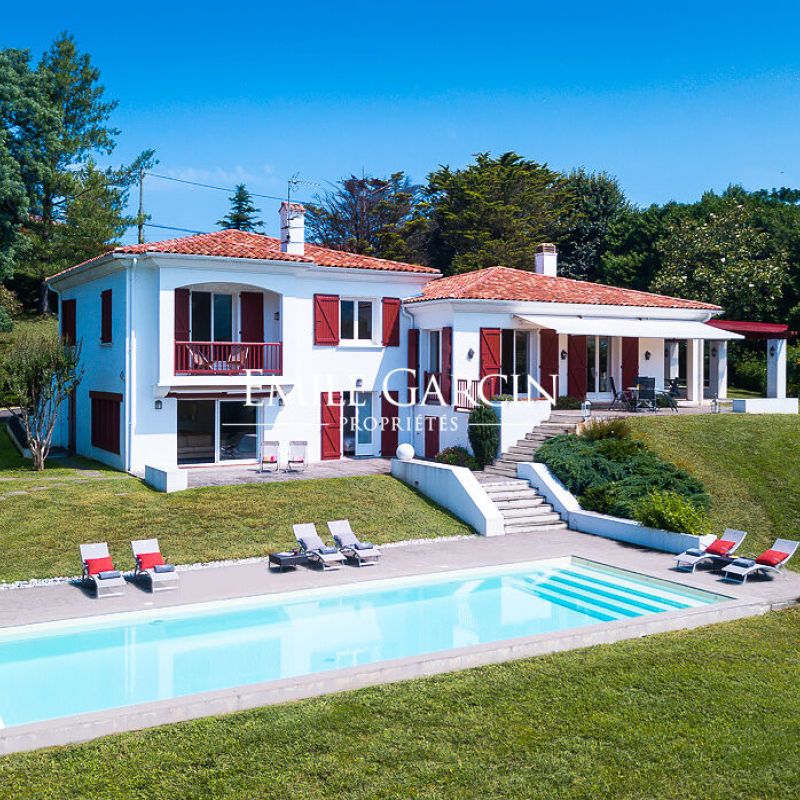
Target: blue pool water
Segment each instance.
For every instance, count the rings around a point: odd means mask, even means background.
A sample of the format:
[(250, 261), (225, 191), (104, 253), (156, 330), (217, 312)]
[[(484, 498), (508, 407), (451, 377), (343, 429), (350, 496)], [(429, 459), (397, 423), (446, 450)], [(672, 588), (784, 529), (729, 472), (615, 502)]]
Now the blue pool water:
[(704, 605), (725, 598), (576, 559), (560, 559), (401, 579), (377, 580), (354, 586), (328, 588), (162, 610), (152, 610), (0, 630), (0, 728), (342, 668)]

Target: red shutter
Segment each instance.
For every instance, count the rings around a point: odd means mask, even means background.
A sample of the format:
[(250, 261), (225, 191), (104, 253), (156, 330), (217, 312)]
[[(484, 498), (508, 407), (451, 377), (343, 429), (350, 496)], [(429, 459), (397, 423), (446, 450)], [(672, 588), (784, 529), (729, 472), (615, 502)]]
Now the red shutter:
[(241, 319), (241, 341), (245, 342), (260, 343), (264, 341), (264, 301), (262, 292), (241, 292), (240, 297)]
[(319, 345), (338, 345), (340, 336), (339, 315), (339, 295), (326, 295), (314, 294), (314, 344)]
[(61, 334), (65, 343), (72, 345), (76, 343), (76, 300), (73, 299), (69, 300), (63, 300), (61, 303)]
[(441, 390), (446, 405), (452, 404), (453, 364), (452, 352), (453, 338), (453, 331), (452, 327), (444, 327), (441, 332), (441, 348), (442, 352), (441, 375)]
[(121, 419), (120, 410), (123, 395), (116, 393), (90, 391), (91, 407), (91, 445), (116, 454), (120, 454), (120, 423)]
[(622, 386), (617, 389), (623, 391), (634, 386), (639, 370), (639, 340), (635, 337), (622, 337)]
[(383, 298), (382, 305), (383, 333), (383, 345), (387, 347), (398, 347), (400, 344), (400, 313), (401, 301), (397, 298)]
[(101, 334), (100, 339), (101, 343), (112, 343), (112, 289), (101, 291)]
[(410, 371), (408, 376), (409, 402), (413, 402), (412, 395), (419, 385), (418, 375), (419, 361), (419, 339), (420, 331), (417, 329), (408, 329), (408, 361), (407, 366)]
[(587, 337), (582, 335), (569, 335), (568, 340), (568, 395), (582, 399), (586, 397), (587, 390)]
[(440, 436), (441, 418), (437, 416), (427, 416), (424, 418), (425, 424), (425, 436), (424, 440), (425, 454), (425, 458), (432, 459), (436, 457), (440, 451)]
[[(548, 329), (542, 329), (539, 336), (540, 354), (540, 375), (539, 382), (542, 388), (549, 394), (553, 392), (553, 380), (551, 376), (559, 374), (559, 360), (558, 335), (556, 331)], [(558, 378), (556, 378), (555, 386), (556, 392), (556, 398), (558, 395)]]
[(174, 296), (174, 337), (176, 342), (185, 342), (189, 341), (190, 335), (190, 290), (183, 288), (175, 289)]
[[(479, 377), (482, 379), (491, 375), (498, 376), (501, 372), (501, 329), (480, 328)], [(500, 379), (497, 377), (483, 384), (483, 393), (485, 397), (490, 398), (497, 394), (500, 388)]]
[(337, 392), (322, 392), (321, 397), (321, 460), (332, 460), (341, 458), (341, 394)]
[[(394, 457), (399, 443), (399, 410), (397, 404), (399, 401), (399, 391), (388, 391), (389, 398), (386, 394), (382, 394), (382, 406), (381, 413), (382, 419), (381, 442), (381, 454), (385, 457)], [(390, 398), (395, 402), (390, 402)]]

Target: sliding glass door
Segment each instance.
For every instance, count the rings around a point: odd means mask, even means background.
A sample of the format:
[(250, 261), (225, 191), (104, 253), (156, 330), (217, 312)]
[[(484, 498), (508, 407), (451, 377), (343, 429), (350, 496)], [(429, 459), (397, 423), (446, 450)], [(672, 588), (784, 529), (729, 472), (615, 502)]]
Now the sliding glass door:
[(610, 392), (609, 382), (611, 354), (611, 337), (589, 336), (587, 340), (587, 394), (602, 395)]
[(259, 453), (258, 407), (248, 406), (241, 401), (216, 400), (212, 399), (194, 400), (177, 400), (177, 459), (179, 465), (211, 464), (224, 462), (257, 460)]

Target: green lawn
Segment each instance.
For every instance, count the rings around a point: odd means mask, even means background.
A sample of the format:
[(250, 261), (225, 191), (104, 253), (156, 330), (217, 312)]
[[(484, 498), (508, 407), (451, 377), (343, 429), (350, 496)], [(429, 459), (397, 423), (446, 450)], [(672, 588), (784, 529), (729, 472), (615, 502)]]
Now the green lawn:
[(324, 533), (326, 520), (348, 518), (363, 537), (379, 543), (406, 539), (470, 534), (470, 528), (405, 485), (388, 475), (195, 489), (170, 495), (154, 492), (137, 479), (90, 462), (78, 462), (78, 468), (53, 467), (40, 474), (29, 471), (14, 450), (4, 430), (0, 435), (0, 581), (79, 574), (78, 543), (90, 541), (107, 541), (121, 568), (131, 567), (130, 539), (157, 535), (167, 557), (178, 563), (258, 556), (295, 544), (291, 524), (302, 521), (314, 521)]
[(776, 537), (800, 538), (800, 416), (778, 415), (722, 415), (663, 416), (631, 419), (635, 434), (661, 456), (694, 474), (704, 483), (712, 498), (711, 515), (715, 533), (720, 533), (727, 527), (745, 529), (750, 533), (741, 552), (753, 554), (768, 548)]
[(91, 743), (0, 758), (0, 791), (3, 797), (46, 798), (199, 798), (373, 799), (378, 798), (596, 800), (600, 798), (725, 800), (798, 797), (800, 786), (800, 609), (687, 632), (681, 632), (342, 694), (102, 739)]

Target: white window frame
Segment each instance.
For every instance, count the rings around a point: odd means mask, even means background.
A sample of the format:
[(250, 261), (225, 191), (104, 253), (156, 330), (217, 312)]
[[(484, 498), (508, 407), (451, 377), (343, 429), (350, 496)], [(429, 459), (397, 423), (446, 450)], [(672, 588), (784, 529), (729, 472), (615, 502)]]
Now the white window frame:
[(191, 295), (195, 293), (209, 294), (211, 296), (210, 309), (210, 333), (212, 337), (210, 341), (217, 341), (213, 338), (214, 330), (214, 297), (217, 295), (231, 296), (231, 342), (239, 342), (241, 339), (239, 327), (239, 321), (241, 317), (240, 302), (241, 304), (240, 293), (236, 291), (226, 292), (222, 291), (218, 292), (211, 290), (189, 288), (190, 295), (189, 306), (190, 311), (189, 318), (189, 342), (194, 341)]
[[(340, 306), (339, 310), (340, 318), (340, 344), (347, 346), (356, 346), (373, 345), (380, 341), (376, 338), (380, 320), (378, 318), (377, 311), (378, 303), (376, 298), (362, 297), (341, 296), (339, 302)], [(362, 339), (358, 338), (359, 329), (358, 312), (358, 303), (365, 302), (370, 303), (371, 309), (372, 331), (370, 339)], [(345, 338), (343, 334), (341, 322), (342, 315), (341, 310), (343, 303), (354, 303), (353, 328), (353, 338)]]

